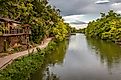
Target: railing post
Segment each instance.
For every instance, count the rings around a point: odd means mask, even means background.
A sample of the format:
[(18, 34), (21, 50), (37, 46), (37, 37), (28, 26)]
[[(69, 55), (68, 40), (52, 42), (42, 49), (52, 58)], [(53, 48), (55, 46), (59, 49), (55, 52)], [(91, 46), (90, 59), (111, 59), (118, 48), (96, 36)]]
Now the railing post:
[(14, 33), (12, 34), (16, 34), (16, 32), (14, 28)]
[(11, 33), (11, 28), (9, 33), (10, 35)]
[(15, 34), (17, 34), (16, 29), (13, 30), (15, 30)]
[(5, 37), (4, 44), (4, 50), (6, 53), (7, 49), (7, 42)]

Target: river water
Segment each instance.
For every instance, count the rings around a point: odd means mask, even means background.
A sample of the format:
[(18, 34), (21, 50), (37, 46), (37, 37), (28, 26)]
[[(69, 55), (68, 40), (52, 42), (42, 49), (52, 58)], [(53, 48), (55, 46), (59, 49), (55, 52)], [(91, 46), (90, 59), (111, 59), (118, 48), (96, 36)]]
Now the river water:
[(83, 34), (81, 34), (77, 33), (76, 35), (72, 35), (69, 40), (69, 42), (66, 41), (61, 43), (60, 44), (57, 48), (55, 52), (46, 58), (45, 63), (41, 69), (39, 70), (32, 76), (32, 80), (121, 80), (121, 47), (111, 42), (108, 42), (100, 40), (85, 38), (87, 37)]

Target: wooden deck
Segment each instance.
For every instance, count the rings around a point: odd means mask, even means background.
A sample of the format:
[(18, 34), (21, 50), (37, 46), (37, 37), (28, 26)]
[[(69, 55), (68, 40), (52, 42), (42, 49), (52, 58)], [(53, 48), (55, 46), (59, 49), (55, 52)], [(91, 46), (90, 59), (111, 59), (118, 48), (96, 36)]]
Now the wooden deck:
[(31, 34), (31, 30), (27, 29), (13, 29), (9, 30), (10, 31), (6, 30), (2, 31), (2, 35), (0, 35), (0, 37), (2, 37), (15, 36), (26, 35), (30, 35)]

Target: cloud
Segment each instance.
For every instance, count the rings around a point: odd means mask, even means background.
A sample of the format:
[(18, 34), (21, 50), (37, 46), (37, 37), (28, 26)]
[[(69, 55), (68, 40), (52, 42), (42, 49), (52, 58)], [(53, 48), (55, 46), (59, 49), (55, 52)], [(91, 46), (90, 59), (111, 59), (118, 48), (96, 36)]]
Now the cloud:
[(69, 23), (73, 23), (81, 20), (81, 18), (82, 18), (86, 15), (71, 15), (69, 16), (65, 16), (62, 18), (66, 21), (65, 22)]
[(99, 0), (94, 3), (98, 4), (105, 4), (111, 2), (108, 0)]
[[(50, 4), (54, 5), (55, 6), (60, 9), (62, 17), (63, 16), (76, 15), (80, 15), (80, 14), (84, 15), (89, 14), (94, 14), (92, 13), (97, 14), (95, 13), (99, 14), (101, 12), (105, 12), (106, 10), (106, 12), (110, 10), (110, 4), (113, 2), (115, 2), (115, 0), (110, 0), (110, 2), (111, 3), (107, 4), (99, 5), (95, 4), (95, 1), (97, 1), (97, 3), (101, 2), (99, 3), (104, 3), (109, 2), (109, 0), (97, 0), (99, 1), (96, 0), (49, 0)], [(117, 0), (116, 0), (117, 2), (119, 1)]]
[(65, 16), (62, 18), (66, 21), (65, 22), (69, 23), (71, 27), (76, 27), (77, 29), (82, 28), (83, 28), (87, 27), (87, 22), (82, 19), (87, 16), (83, 15), (79, 14), (81, 15), (75, 15)]
[(112, 6), (117, 6), (121, 5), (121, 3), (113, 3)]
[(71, 22), (71, 24), (77, 24), (75, 25), (82, 24), (88, 24), (85, 22), (76, 20), (75, 22)]
[(51, 5), (55, 6), (60, 9), (61, 13), (61, 14), (63, 17), (65, 21), (65, 22), (75, 25), (73, 26), (77, 25), (77, 26), (84, 22), (88, 23), (88, 22), (98, 18), (100, 17), (100, 14), (101, 12), (106, 13), (110, 10), (113, 10), (118, 13), (121, 13), (121, 0), (49, 0), (50, 4), (53, 4)]
[(121, 5), (121, 3), (113, 3), (112, 6), (117, 6)]
[(121, 1), (121, 0), (109, 0), (112, 2), (116, 3), (120, 3)]
[(64, 21), (71, 24), (82, 24), (85, 23), (83, 24), (87, 23), (92, 20), (95, 19), (99, 18), (99, 15), (101, 14), (87, 14), (83, 15), (82, 14), (78, 15), (75, 15), (63, 16)]
[(112, 6), (111, 7), (114, 9), (120, 9), (121, 5), (121, 3), (114, 3), (110, 5)]
[(75, 27), (76, 29), (80, 29), (81, 28), (82, 29), (87, 27), (89, 25), (87, 24), (70, 24), (71, 27)]
[(121, 11), (116, 11), (116, 13), (121, 14)]

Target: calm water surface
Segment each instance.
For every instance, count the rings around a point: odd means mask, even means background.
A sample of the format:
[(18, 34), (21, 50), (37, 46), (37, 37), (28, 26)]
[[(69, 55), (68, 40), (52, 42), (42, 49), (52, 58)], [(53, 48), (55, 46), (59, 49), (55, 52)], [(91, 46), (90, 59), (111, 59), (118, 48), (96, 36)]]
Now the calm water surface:
[(68, 45), (68, 42), (62, 42), (57, 48), (52, 55), (50, 55), (46, 58), (45, 63), (42, 68), (43, 69), (38, 70), (32, 77), (32, 80), (121, 80), (121, 47), (115, 44), (110, 42), (106, 42), (101, 40), (91, 39), (87, 39), (84, 34), (77, 34), (71, 36)]

